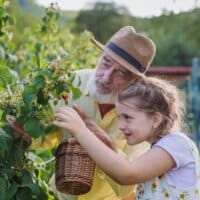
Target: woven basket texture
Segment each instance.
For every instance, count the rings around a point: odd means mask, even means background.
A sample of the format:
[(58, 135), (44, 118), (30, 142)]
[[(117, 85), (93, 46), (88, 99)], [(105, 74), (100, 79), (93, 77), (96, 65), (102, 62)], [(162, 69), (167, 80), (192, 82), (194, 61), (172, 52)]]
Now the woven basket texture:
[(91, 159), (87, 153), (80, 145), (78, 142), (73, 143), (69, 143), (66, 141), (59, 145), (56, 151), (56, 155), (55, 176), (55, 183), (57, 190), (63, 193), (75, 195), (79, 195), (87, 193), (91, 188), (93, 179), (95, 164)]

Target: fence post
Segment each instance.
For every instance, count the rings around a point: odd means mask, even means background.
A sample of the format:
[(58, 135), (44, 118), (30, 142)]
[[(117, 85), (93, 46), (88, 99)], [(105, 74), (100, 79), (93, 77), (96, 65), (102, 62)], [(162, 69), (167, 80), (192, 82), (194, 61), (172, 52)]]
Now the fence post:
[(192, 72), (193, 88), (193, 92), (194, 102), (193, 100), (194, 106), (194, 137), (195, 141), (199, 148), (200, 133), (199, 132), (200, 121), (200, 117), (199, 100), (199, 94), (198, 77), (199, 72), (198, 68), (199, 62), (198, 58), (193, 58), (192, 61)]

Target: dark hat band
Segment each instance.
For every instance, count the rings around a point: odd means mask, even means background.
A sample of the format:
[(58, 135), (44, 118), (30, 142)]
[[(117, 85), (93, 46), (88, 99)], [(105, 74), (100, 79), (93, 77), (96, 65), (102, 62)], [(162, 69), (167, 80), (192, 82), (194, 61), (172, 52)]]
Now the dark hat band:
[(106, 48), (107, 47), (110, 49), (125, 60), (140, 72), (142, 73), (146, 70), (145, 69), (137, 60), (138, 59), (136, 59), (121, 48), (112, 42), (110, 42), (106, 44)]

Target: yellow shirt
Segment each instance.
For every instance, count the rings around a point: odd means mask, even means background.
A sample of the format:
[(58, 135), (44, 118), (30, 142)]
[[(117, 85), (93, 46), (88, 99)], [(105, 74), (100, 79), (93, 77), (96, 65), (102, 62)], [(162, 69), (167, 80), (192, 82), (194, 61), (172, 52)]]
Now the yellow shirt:
[[(132, 146), (127, 145), (126, 141), (120, 131), (118, 127), (118, 120), (116, 115), (115, 108), (109, 112), (102, 118), (97, 104), (93, 98), (89, 94), (88, 88), (90, 83), (89, 80), (94, 70), (80, 70), (75, 73), (81, 78), (81, 83), (80, 88), (82, 92), (82, 96), (77, 100), (72, 102), (76, 104), (84, 111), (103, 129), (107, 132), (114, 143), (116, 147), (118, 152), (122, 155), (127, 157), (127, 159), (132, 160), (142, 153), (145, 152), (148, 146), (146, 143), (138, 145)], [(119, 200), (124, 199), (121, 197), (126, 197), (133, 193), (135, 186), (123, 186), (118, 184), (108, 177), (96, 166), (93, 182), (92, 188), (87, 194), (81, 195), (77, 197), (69, 195), (62, 194), (55, 189), (54, 178), (51, 179), (52, 189), (57, 196), (59, 200), (95, 200)], [(64, 139), (70, 136), (64, 131), (62, 131), (62, 138)]]

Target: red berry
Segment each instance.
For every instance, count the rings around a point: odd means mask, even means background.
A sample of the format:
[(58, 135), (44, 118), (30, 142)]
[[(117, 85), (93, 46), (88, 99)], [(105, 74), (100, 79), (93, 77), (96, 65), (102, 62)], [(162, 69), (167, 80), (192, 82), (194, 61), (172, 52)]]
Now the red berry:
[(68, 96), (66, 95), (62, 95), (62, 97), (66, 102), (68, 100)]

